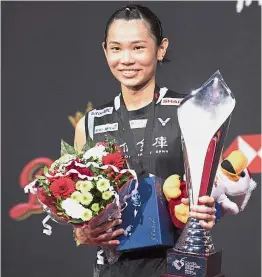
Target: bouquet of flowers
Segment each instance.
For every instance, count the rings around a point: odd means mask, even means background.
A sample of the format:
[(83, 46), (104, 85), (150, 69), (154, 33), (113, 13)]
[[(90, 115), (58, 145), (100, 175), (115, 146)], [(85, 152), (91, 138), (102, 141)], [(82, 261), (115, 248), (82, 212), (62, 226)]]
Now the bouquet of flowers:
[(54, 162), (49, 169), (45, 166), (42, 176), (36, 176), (35, 180), (25, 187), (25, 192), (30, 192), (36, 195), (38, 200), (48, 215), (43, 221), (44, 233), (49, 235), (52, 233), (51, 226), (45, 223), (50, 219), (60, 223), (70, 223), (76, 226), (81, 227), (90, 224), (94, 227), (108, 220), (120, 217), (126, 199), (132, 195), (118, 193), (131, 181), (136, 181), (136, 186), (134, 190), (137, 188), (137, 178), (135, 172), (129, 169), (126, 161), (120, 149), (115, 142), (109, 140), (94, 144), (87, 143), (80, 153), (73, 147), (61, 140), (61, 157)]

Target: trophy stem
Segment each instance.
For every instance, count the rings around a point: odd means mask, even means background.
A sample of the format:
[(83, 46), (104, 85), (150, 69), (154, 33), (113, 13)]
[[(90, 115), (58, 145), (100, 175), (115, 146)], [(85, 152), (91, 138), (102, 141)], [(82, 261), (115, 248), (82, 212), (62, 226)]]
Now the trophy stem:
[(208, 256), (215, 253), (215, 248), (213, 244), (212, 238), (210, 234), (210, 231), (206, 230), (200, 225), (199, 220), (191, 217), (189, 217), (187, 222), (176, 244), (173, 249), (179, 252), (180, 252), (197, 255), (201, 255)]

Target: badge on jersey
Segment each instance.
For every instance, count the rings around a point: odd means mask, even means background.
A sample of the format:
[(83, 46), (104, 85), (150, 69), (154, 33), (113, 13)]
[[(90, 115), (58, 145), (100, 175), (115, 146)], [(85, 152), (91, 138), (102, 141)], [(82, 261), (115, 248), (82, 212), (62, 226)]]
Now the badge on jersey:
[(106, 108), (99, 110), (94, 110), (90, 112), (92, 116), (97, 117), (101, 117), (107, 114), (112, 114), (113, 110), (113, 107), (106, 107)]
[(183, 99), (184, 98), (163, 98), (161, 101), (161, 105), (175, 105), (179, 106), (181, 102)]
[(145, 128), (147, 123), (147, 119), (141, 119), (137, 120), (132, 120), (128, 121), (130, 122), (130, 128), (132, 129), (141, 128)]
[(117, 131), (118, 129), (118, 123), (109, 123), (107, 124), (95, 126), (94, 134), (95, 132), (95, 134), (107, 132), (113, 131)]

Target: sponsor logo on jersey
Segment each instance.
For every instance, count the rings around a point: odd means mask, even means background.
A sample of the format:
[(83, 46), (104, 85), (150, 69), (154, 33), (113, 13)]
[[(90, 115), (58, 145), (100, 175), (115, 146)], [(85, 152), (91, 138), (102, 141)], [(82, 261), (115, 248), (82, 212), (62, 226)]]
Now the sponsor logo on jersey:
[(161, 120), (163, 119), (159, 118), (158, 119), (162, 125), (163, 126), (164, 126), (169, 122), (170, 118), (165, 119), (167, 120)]
[(95, 110), (90, 112), (92, 116), (97, 117), (101, 117), (107, 114), (112, 114), (113, 110), (113, 107), (106, 107), (106, 108), (99, 110)]
[(132, 120), (128, 121), (130, 122), (130, 128), (132, 129), (141, 128), (145, 128), (147, 123), (147, 119), (141, 119), (137, 120)]
[(95, 130), (94, 133), (96, 133), (94, 134), (107, 132), (114, 131), (118, 130), (118, 123), (111, 123), (107, 124), (95, 126)]
[(176, 106), (180, 105), (180, 104), (183, 99), (184, 98), (163, 98), (161, 101), (161, 105), (178, 105)]

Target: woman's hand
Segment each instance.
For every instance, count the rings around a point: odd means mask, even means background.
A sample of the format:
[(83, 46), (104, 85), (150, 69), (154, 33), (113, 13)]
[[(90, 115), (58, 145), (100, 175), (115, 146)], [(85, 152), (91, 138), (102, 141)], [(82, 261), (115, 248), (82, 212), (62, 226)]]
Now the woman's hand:
[(124, 233), (124, 229), (118, 229), (111, 232), (107, 232), (107, 231), (115, 226), (119, 225), (122, 221), (123, 220), (119, 219), (116, 220), (104, 223), (93, 229), (89, 228), (90, 227), (79, 228), (75, 228), (75, 237), (78, 241), (80, 244), (97, 245), (106, 245), (115, 246), (119, 245), (119, 241), (114, 238)]
[[(211, 230), (215, 224), (216, 215), (215, 203), (214, 198), (209, 196), (203, 196), (199, 198), (199, 202), (204, 205), (191, 206), (191, 212), (190, 210), (189, 216), (200, 220), (200, 222), (201, 226), (207, 230)], [(181, 202), (186, 205), (189, 205), (189, 201), (188, 198), (183, 198), (182, 197)]]

